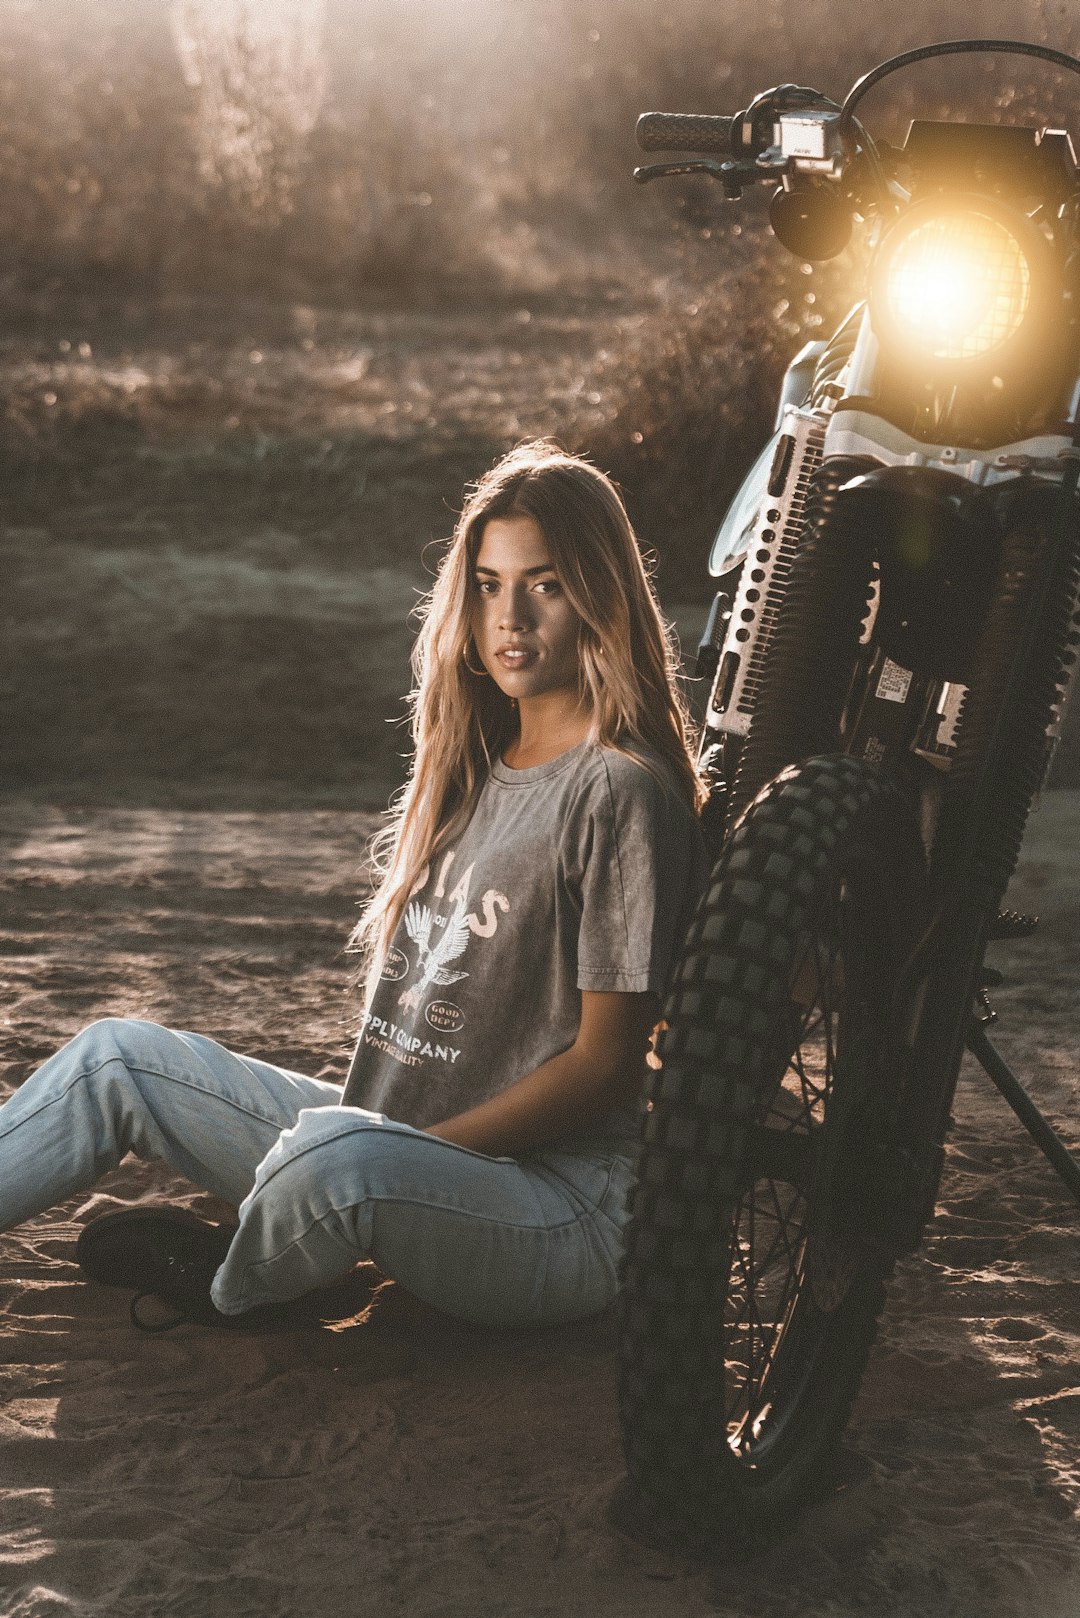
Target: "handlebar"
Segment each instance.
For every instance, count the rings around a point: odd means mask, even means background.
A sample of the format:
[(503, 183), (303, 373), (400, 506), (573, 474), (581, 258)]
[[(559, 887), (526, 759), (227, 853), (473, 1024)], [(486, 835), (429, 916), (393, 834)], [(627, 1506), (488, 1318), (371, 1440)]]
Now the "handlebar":
[[(854, 115), (855, 106), (871, 87), (902, 67), (944, 55), (990, 53), (1023, 55), (1043, 60), (1080, 74), (1080, 60), (1049, 47), (1019, 41), (992, 39), (955, 39), (911, 50), (893, 57), (861, 77), (850, 90), (841, 108), (817, 91), (793, 85), (781, 85), (757, 95), (745, 112), (729, 116), (649, 112), (639, 116), (636, 128), (637, 143), (643, 150), (711, 154), (750, 161), (768, 146), (776, 114), (804, 109), (830, 107), (839, 114), (837, 129), (840, 147), (850, 157), (862, 147), (881, 174), (875, 145)], [(639, 171), (639, 177), (649, 177), (649, 171)]]
[(637, 120), (636, 135), (638, 145), (645, 151), (673, 150), (687, 152), (692, 151), (732, 155), (731, 135), (741, 118), (714, 115), (682, 114), (651, 112), (642, 114)]

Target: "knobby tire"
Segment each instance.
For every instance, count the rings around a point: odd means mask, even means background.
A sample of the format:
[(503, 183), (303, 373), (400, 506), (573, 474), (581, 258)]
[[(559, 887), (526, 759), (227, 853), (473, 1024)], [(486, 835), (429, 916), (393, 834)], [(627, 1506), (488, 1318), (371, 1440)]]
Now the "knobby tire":
[(909, 805), (889, 779), (862, 761), (837, 754), (792, 765), (758, 795), (727, 840), (675, 969), (658, 1069), (649, 1092), (625, 1253), (620, 1331), (620, 1413), (629, 1472), (640, 1504), (698, 1539), (752, 1541), (775, 1534), (824, 1485), (873, 1341), (893, 1260), (874, 1206), (901, 1096), (896, 984), (921, 922), (924, 854)]

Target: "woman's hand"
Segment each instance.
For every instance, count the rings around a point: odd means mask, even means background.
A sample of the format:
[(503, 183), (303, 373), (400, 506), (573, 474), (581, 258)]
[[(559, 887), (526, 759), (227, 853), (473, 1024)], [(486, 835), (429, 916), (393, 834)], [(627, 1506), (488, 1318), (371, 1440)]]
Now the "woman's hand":
[(650, 1035), (659, 1012), (655, 994), (582, 991), (581, 1022), (574, 1044), (491, 1099), (428, 1129), (428, 1133), (490, 1156), (512, 1155), (586, 1131), (620, 1103), (632, 1105), (640, 1092)]

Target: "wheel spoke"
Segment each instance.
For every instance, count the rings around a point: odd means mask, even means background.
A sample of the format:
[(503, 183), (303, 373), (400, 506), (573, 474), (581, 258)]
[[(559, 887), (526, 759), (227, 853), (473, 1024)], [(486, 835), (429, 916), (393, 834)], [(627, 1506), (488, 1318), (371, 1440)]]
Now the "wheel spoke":
[[(747, 1313), (749, 1318), (750, 1332), (749, 1358), (752, 1376), (756, 1358), (755, 1351), (758, 1331), (762, 1324), (758, 1311), (758, 1304), (754, 1269), (751, 1262), (746, 1268), (747, 1291)], [(751, 1198), (748, 1221), (748, 1255), (751, 1259), (756, 1249), (755, 1238), (755, 1207)]]
[[(809, 1097), (818, 1102), (824, 1102), (826, 1091), (814, 1083), (805, 1070), (801, 1049), (797, 1048), (792, 1054), (789, 1069), (793, 1069), (800, 1083), (801, 1099), (803, 1108), (804, 1120), (808, 1128), (813, 1128), (812, 1103)], [(785, 1091), (787, 1095), (792, 1091)]]
[[(754, 1421), (768, 1403), (767, 1383), (782, 1329), (800, 1281), (803, 1246), (806, 1232), (805, 1217), (794, 1221), (793, 1210), (807, 1207), (801, 1193), (782, 1203), (774, 1179), (762, 1176), (753, 1189), (764, 1183), (770, 1207), (752, 1196), (743, 1204), (746, 1235), (735, 1243), (733, 1255), (742, 1286), (729, 1292), (728, 1339), (726, 1361), (731, 1387), (726, 1412), (727, 1425), (744, 1437), (751, 1436)], [(765, 1227), (769, 1227), (767, 1248)]]
[[(820, 1153), (820, 1133), (835, 1077), (836, 1053), (834, 993), (842, 966), (838, 930), (838, 906), (834, 899), (811, 946), (815, 981), (811, 1004), (796, 1014), (788, 1071), (762, 1123), (749, 1131), (745, 1162), (751, 1183), (739, 1223), (746, 1232), (737, 1243), (735, 1263), (740, 1283), (737, 1296), (729, 1294), (728, 1346), (726, 1356), (731, 1387), (727, 1408), (728, 1429), (737, 1448), (746, 1453), (758, 1435), (753, 1430), (770, 1403), (769, 1381), (790, 1312), (797, 1302), (802, 1282), (808, 1212), (807, 1200)], [(793, 1196), (781, 1197), (777, 1183), (792, 1188)]]
[(784, 1247), (788, 1261), (789, 1273), (793, 1275), (798, 1269), (799, 1257), (792, 1247), (787, 1235), (788, 1216), (781, 1207), (776, 1192), (775, 1184), (770, 1178), (769, 1185), (770, 1195), (774, 1204), (778, 1226), (778, 1237)]
[[(767, 1252), (755, 1263), (753, 1272), (748, 1274), (748, 1283), (752, 1283), (755, 1277), (766, 1277), (781, 1247), (785, 1247), (790, 1255), (790, 1247), (782, 1226), (771, 1242)], [(775, 1210), (758, 1208), (758, 1215), (770, 1221), (776, 1218)]]

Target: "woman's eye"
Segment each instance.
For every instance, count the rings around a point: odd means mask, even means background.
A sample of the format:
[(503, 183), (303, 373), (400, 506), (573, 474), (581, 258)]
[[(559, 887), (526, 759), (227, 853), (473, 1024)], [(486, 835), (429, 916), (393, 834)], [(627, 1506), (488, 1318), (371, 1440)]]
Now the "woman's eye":
[(543, 593), (555, 595), (561, 592), (561, 586), (557, 580), (542, 580), (537, 583), (536, 588)]
[(497, 589), (497, 585), (496, 581), (489, 579), (478, 579), (474, 581), (478, 592), (482, 595), (492, 595)]

